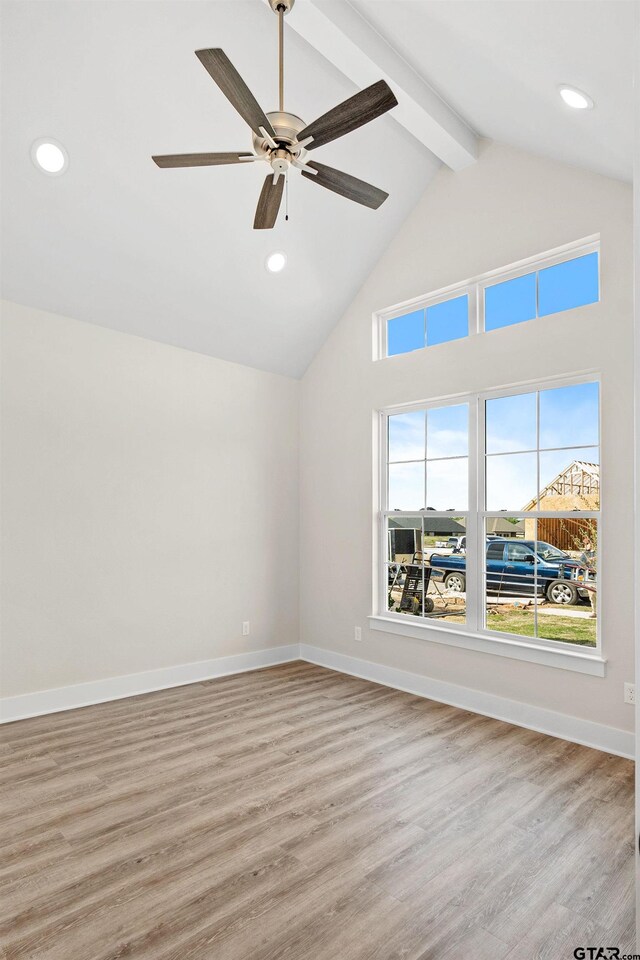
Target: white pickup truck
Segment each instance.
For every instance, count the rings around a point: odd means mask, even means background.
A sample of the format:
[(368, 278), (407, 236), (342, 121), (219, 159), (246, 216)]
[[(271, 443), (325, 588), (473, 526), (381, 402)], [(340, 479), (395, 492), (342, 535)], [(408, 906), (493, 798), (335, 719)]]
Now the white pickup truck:
[(466, 536), (450, 536), (446, 543), (446, 548), (451, 550), (454, 553), (461, 553), (466, 551)]
[[(448, 538), (445, 545), (447, 549), (450, 549), (454, 553), (464, 553), (466, 550), (466, 536), (461, 536), (457, 537), (453, 536)], [(501, 539), (496, 535), (492, 534), (488, 534), (486, 538), (487, 542), (492, 540)]]

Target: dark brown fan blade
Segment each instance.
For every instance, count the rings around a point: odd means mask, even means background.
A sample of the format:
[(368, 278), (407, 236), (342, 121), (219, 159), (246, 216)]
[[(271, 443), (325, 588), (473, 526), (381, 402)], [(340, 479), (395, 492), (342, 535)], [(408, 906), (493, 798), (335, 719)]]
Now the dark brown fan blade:
[(397, 100), (386, 82), (381, 80), (361, 91), (337, 106), (313, 122), (298, 134), (299, 142), (309, 136), (313, 136), (313, 141), (306, 147), (309, 151), (336, 139), (375, 119), (397, 105)]
[(328, 189), (349, 199), (376, 210), (388, 197), (388, 193), (366, 182), (326, 165), (310, 160), (307, 165), (317, 170), (318, 174), (311, 174), (303, 169), (302, 175), (312, 181)]
[(275, 184), (273, 182), (273, 174), (269, 173), (265, 179), (258, 203), (254, 220), (254, 229), (271, 229), (275, 224), (280, 206), (284, 186), (285, 176), (279, 176)]
[(193, 167), (214, 165), (233, 164), (242, 162), (242, 158), (253, 156), (250, 152), (224, 152), (222, 153), (201, 153), (170, 155), (153, 156), (152, 158), (158, 167), (165, 168)]
[(271, 136), (275, 136), (275, 131), (253, 95), (222, 49), (215, 48), (195, 51), (196, 55), (217, 85), (256, 135), (260, 136), (260, 127), (264, 127)]

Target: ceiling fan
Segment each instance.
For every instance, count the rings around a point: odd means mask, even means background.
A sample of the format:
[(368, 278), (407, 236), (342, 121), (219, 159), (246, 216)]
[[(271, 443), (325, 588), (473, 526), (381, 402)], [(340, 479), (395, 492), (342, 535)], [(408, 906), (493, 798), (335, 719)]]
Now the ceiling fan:
[(268, 0), (279, 20), (279, 110), (265, 114), (247, 86), (221, 48), (197, 50), (195, 54), (221, 90), (253, 131), (253, 152), (202, 153), (153, 156), (155, 163), (162, 168), (172, 168), (231, 164), (261, 160), (269, 163), (271, 170), (264, 182), (255, 214), (254, 229), (268, 229), (273, 227), (278, 216), (285, 180), (291, 167), (300, 168), (302, 176), (336, 193), (376, 210), (388, 196), (386, 192), (360, 179), (321, 163), (307, 160), (308, 152), (326, 144), (375, 119), (397, 105), (397, 101), (386, 81), (380, 80), (341, 103), (308, 125), (298, 116), (284, 111), (284, 16), (292, 10), (295, 0)]

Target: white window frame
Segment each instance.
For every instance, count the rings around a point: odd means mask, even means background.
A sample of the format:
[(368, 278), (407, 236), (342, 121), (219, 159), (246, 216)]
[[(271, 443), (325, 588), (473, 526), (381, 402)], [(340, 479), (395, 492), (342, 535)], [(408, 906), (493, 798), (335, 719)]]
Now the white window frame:
[[(524, 259), (507, 267), (500, 268), (401, 303), (374, 313), (373, 318), (374, 342), (373, 361), (390, 361), (441, 345), (425, 346), (403, 353), (389, 356), (387, 352), (388, 344), (387, 339), (388, 321), (419, 310), (425, 310), (430, 307), (466, 294), (468, 298), (469, 337), (483, 333), (494, 334), (515, 324), (489, 331), (485, 331), (485, 288), (543, 270), (549, 267), (600, 251), (600, 235), (596, 234), (561, 246), (545, 253)], [(599, 300), (601, 297), (600, 256), (598, 262), (598, 278)], [(538, 297), (536, 284), (536, 319), (545, 319), (538, 316)]]
[[(423, 402), (386, 408), (379, 412), (378, 465), (378, 542), (374, 597), (374, 613), (370, 619), (372, 628), (469, 648), (603, 676), (606, 661), (602, 654), (602, 608), (599, 596), (595, 647), (588, 648), (566, 642), (539, 638), (534, 639), (488, 629), (485, 623), (484, 569), (486, 557), (485, 518), (505, 515), (503, 511), (485, 510), (485, 403), (489, 400), (567, 386), (596, 382), (599, 387), (599, 448), (601, 452), (601, 379), (598, 371), (588, 371), (569, 376), (526, 382), (495, 390), (453, 395)], [(464, 403), (469, 406), (469, 447), (468, 451), (469, 489), (467, 510), (428, 511), (422, 510), (405, 511), (388, 509), (388, 420), (390, 416)], [(387, 571), (389, 561), (387, 527), (388, 517), (464, 517), (466, 530), (466, 557), (474, 563), (467, 563), (466, 624), (450, 623), (426, 618), (414, 618), (387, 609)], [(576, 517), (598, 520), (597, 569), (601, 571), (602, 509), (595, 511), (575, 512)], [(567, 511), (515, 511), (520, 518), (567, 518)], [(601, 501), (603, 488), (602, 456), (600, 451), (600, 479)]]

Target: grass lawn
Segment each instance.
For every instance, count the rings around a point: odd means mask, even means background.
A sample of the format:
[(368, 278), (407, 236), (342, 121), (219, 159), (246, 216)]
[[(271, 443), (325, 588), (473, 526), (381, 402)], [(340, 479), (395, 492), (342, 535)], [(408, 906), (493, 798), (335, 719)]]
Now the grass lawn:
[[(581, 605), (568, 607), (567, 611), (583, 613), (583, 616), (568, 616), (561, 613), (556, 614), (538, 613), (538, 638), (553, 640), (585, 646), (595, 647), (597, 642), (596, 620), (588, 617), (589, 607)], [(487, 612), (486, 627), (490, 630), (534, 638), (535, 634), (535, 625), (533, 608), (514, 607), (510, 604), (498, 607), (491, 607)], [(430, 589), (429, 595), (435, 602), (433, 617), (441, 617), (445, 622), (462, 624), (466, 622), (465, 611), (459, 607), (464, 605), (464, 593), (447, 599), (443, 605), (440, 597)], [(402, 587), (398, 585), (390, 593), (389, 609), (398, 613), (402, 594)], [(418, 603), (414, 609), (402, 611), (408, 615), (422, 615)]]
[[(539, 615), (538, 620), (538, 636), (542, 638), (589, 646), (596, 646), (596, 619), (580, 618), (546, 615)], [(496, 631), (514, 633), (524, 636), (534, 637), (534, 616), (532, 611), (502, 610), (496, 613), (488, 612), (487, 617), (487, 628)]]

